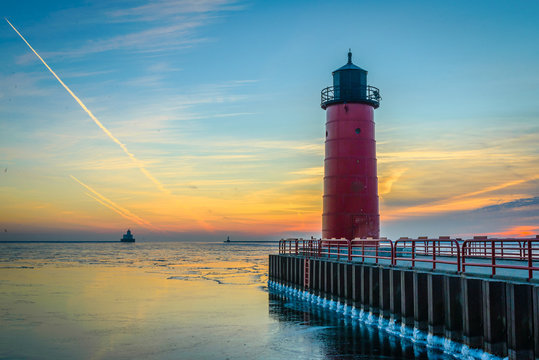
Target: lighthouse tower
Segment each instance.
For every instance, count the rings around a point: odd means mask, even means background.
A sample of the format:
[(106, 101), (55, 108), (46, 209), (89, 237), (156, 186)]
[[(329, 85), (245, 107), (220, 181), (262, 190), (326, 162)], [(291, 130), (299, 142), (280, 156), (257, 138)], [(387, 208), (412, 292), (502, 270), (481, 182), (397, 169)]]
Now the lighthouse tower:
[(379, 214), (374, 119), (374, 109), (378, 108), (381, 98), (378, 89), (367, 85), (367, 71), (352, 63), (352, 53), (348, 52), (348, 63), (333, 72), (333, 85), (322, 90), (321, 95), (321, 107), (326, 110), (326, 134), (325, 147), (322, 237), (326, 239), (337, 238), (379, 238)]

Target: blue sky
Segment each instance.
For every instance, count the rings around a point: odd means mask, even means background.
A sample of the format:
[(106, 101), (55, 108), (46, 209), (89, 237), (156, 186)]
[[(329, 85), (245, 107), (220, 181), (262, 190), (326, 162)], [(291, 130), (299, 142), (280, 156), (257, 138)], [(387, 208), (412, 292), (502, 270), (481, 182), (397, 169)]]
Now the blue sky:
[[(353, 51), (355, 63), (369, 71), (369, 83), (380, 88), (383, 101), (375, 113), (383, 235), (390, 237), (487, 234), (513, 236), (539, 233), (539, 104), (538, 2), (526, 1), (427, 2), (369, 1), (162, 1), (105, 1), (3, 2), (0, 9), (49, 65), (112, 134), (129, 149), (166, 191), (161, 191), (92, 120), (54, 78), (5, 21), (0, 27), (0, 166), (7, 170), (0, 175), (0, 226), (18, 233), (50, 231), (112, 232), (130, 225), (151, 239), (178, 234), (217, 238), (226, 233), (247, 237), (273, 238), (285, 235), (319, 235), (321, 218), (324, 112), (319, 106), (321, 89), (331, 84), (331, 72), (345, 63), (348, 47)], [(106, 207), (81, 182), (130, 214)]]

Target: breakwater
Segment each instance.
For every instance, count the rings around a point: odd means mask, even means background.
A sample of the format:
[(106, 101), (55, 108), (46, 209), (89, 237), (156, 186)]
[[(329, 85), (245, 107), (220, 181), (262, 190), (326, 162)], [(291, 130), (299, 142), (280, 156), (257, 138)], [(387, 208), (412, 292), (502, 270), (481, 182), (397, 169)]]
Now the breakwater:
[(270, 286), (278, 287), (306, 299), (328, 304), (328, 309), (334, 308), (370, 322), (387, 327), (389, 331), (398, 332), (416, 341), (430, 342), (432, 346), (445, 346), (453, 353), (461, 353), (467, 356), (477, 348), (496, 356), (514, 359), (533, 359), (539, 357), (539, 286), (528, 281), (504, 280), (439, 271), (413, 269), (389, 265), (360, 263), (343, 260), (311, 258), (299, 255), (280, 254), (269, 256), (269, 268)]

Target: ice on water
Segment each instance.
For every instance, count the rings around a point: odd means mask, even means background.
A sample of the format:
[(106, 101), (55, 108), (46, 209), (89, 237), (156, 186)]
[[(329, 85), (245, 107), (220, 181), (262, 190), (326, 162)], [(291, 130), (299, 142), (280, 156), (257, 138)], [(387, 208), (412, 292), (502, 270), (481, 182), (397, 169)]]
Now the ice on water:
[(288, 287), (273, 281), (269, 280), (268, 284), (270, 291), (275, 291), (291, 298), (290, 300), (307, 301), (316, 306), (340, 316), (347, 318), (361, 326), (373, 327), (387, 336), (404, 340), (402, 344), (403, 350), (409, 346), (413, 346), (415, 356), (437, 359), (447, 358), (449, 356), (456, 359), (477, 360), (501, 360), (501, 358), (478, 349), (473, 349), (445, 338), (434, 335), (416, 328), (409, 327), (402, 323), (398, 328), (394, 319), (389, 320), (381, 316), (377, 316), (370, 312), (365, 311), (334, 300), (329, 300), (313, 294)]

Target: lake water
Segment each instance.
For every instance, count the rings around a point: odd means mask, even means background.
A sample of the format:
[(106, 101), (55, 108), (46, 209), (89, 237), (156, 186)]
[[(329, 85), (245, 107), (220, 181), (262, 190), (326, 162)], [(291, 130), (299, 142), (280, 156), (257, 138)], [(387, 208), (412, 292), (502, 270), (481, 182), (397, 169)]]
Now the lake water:
[(419, 358), (442, 359), (447, 356), (397, 336), (391, 336), (372, 327), (289, 296), (267, 286), (268, 254), (277, 252), (277, 245), (248, 245), (209, 243), (162, 242), (129, 244), (109, 243), (0, 244), (0, 359), (239, 359), (392, 359)]

